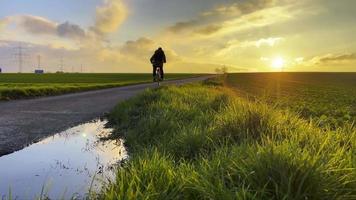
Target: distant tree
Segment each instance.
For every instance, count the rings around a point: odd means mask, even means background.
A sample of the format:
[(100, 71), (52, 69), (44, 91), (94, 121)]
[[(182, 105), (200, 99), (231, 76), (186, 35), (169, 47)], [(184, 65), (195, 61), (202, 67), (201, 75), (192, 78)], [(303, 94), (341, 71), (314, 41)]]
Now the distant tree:
[(221, 69), (222, 74), (227, 74), (228, 72), (228, 67), (227, 67), (224, 65)]
[(228, 72), (228, 67), (224, 66), (220, 67), (219, 67), (215, 69), (216, 74), (227, 74)]

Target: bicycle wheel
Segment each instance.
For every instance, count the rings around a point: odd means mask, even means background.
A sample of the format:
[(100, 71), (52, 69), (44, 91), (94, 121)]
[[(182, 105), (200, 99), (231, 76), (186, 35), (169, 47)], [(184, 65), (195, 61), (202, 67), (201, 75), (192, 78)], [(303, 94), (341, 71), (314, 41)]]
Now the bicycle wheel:
[(157, 83), (158, 86), (160, 86), (161, 77), (161, 73), (158, 67), (156, 71), (156, 75), (155, 79)]

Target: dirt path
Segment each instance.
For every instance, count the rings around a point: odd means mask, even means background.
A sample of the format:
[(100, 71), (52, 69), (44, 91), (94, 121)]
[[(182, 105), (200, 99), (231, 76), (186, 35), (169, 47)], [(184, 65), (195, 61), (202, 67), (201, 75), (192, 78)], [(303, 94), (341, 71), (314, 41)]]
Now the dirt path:
[[(23, 148), (46, 137), (65, 130), (74, 126), (99, 117), (108, 112), (119, 102), (134, 96), (147, 88), (153, 88), (158, 86), (153, 83), (115, 88), (77, 93), (58, 96), (40, 98), (28, 100), (18, 100), (6, 102), (0, 102), (0, 156), (8, 154)], [(204, 80), (209, 76), (204, 77), (192, 78), (187, 79), (167, 81), (162, 85), (173, 85), (182, 84)]]

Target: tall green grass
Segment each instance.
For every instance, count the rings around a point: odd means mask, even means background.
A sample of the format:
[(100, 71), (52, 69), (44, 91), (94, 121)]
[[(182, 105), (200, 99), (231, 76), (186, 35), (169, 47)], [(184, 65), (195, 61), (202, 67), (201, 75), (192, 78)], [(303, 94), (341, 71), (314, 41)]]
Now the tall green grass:
[(23, 86), (17, 87), (19, 86), (0, 87), (0, 100), (9, 100), (29, 98), (44, 96), (50, 96), (77, 92), (93, 90), (109, 88), (124, 86), (133, 84), (144, 83), (144, 81), (134, 81), (130, 82), (100, 84), (52, 84), (50, 83), (46, 84)]
[(108, 118), (115, 129), (112, 138), (123, 137), (131, 155), (129, 160), (117, 172), (116, 181), (106, 187), (100, 195), (101, 199), (356, 199), (356, 160), (355, 156), (356, 130), (349, 127), (339, 128), (335, 130), (320, 129), (314, 124), (303, 120), (293, 113), (272, 109), (265, 104), (254, 103), (238, 97), (234, 93), (214, 82), (210, 81), (204, 84), (200, 84), (177, 87), (163, 87), (157, 90), (149, 90), (135, 98), (118, 105)]

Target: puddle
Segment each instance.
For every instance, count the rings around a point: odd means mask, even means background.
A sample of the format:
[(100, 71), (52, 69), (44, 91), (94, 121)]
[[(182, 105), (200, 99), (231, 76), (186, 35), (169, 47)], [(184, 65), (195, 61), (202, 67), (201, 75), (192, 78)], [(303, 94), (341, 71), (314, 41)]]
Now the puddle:
[(0, 157), (0, 199), (7, 199), (10, 193), (13, 199), (32, 199), (39, 197), (43, 194), (51, 199), (70, 198), (74, 196), (81, 197), (85, 196), (91, 187), (93, 191), (98, 191), (104, 183), (114, 178), (114, 169), (117, 163), (127, 158), (127, 154), (123, 145), (122, 141), (99, 141), (99, 138), (110, 134), (112, 130), (105, 128), (106, 121), (97, 120), (92, 122), (80, 125), (45, 139), (24, 149), (14, 153)]

